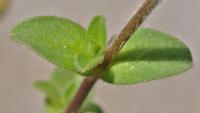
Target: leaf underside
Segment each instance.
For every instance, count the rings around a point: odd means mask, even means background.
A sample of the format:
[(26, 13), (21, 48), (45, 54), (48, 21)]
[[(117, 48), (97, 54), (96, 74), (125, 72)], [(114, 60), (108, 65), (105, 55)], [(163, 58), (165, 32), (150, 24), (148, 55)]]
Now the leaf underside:
[(51, 16), (38, 16), (40, 17), (35, 17), (18, 24), (12, 29), (12, 33), (11, 35), (13, 39), (19, 42), (28, 46), (44, 58), (60, 67), (80, 73), (83, 73), (99, 63), (103, 59), (103, 55), (105, 50), (106, 38), (104, 17), (100, 16), (96, 16), (91, 23), (92, 30), (90, 30), (90, 26), (88, 31), (79, 25), (72, 21), (64, 18)]
[(146, 81), (160, 79), (174, 75), (185, 71), (192, 67), (192, 59), (190, 51), (184, 43), (178, 40), (172, 36), (161, 32), (159, 31), (148, 28), (139, 28), (125, 45), (113, 61), (109, 69), (107, 69), (103, 74), (102, 80), (103, 78), (103, 80), (112, 84), (133, 84)]

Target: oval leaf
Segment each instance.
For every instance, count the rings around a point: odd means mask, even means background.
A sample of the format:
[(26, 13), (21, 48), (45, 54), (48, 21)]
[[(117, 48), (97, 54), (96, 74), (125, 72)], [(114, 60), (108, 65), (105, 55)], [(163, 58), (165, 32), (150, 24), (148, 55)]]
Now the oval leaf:
[[(90, 68), (91, 68), (95, 65), (100, 62), (101, 59), (97, 56), (96, 51), (98, 51), (94, 48), (91, 48), (90, 45), (96, 45), (100, 43), (94, 43), (94, 41), (88, 40), (86, 36), (86, 30), (79, 25), (74, 22), (64, 18), (49, 16), (39, 16), (41, 17), (36, 17), (23, 22), (15, 26), (12, 31), (12, 35), (13, 39), (26, 45), (30, 47), (38, 53), (49, 61), (59, 66), (60, 67), (81, 73), (83, 73)], [(78, 59), (82, 59), (81, 61)]]
[(103, 75), (102, 79), (110, 83), (115, 84), (133, 84), (146, 81), (159, 79), (171, 76), (185, 71), (189, 69), (192, 65), (192, 58), (189, 50), (186, 45), (172, 36), (149, 28), (139, 28), (135, 33), (130, 39), (124, 47), (114, 59), (109, 69), (104, 72)]

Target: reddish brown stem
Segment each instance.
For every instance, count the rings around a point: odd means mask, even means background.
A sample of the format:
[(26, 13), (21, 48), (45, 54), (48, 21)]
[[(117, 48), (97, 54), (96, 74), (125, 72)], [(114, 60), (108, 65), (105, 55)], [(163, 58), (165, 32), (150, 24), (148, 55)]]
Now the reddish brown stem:
[(95, 76), (93, 77), (86, 77), (83, 81), (80, 87), (75, 96), (75, 97), (72, 102), (71, 102), (69, 106), (71, 107), (64, 113), (75, 113), (82, 104), (87, 96), (91, 89), (97, 80), (99, 78)]
[(90, 77), (86, 77), (82, 83), (80, 87), (75, 96), (68, 107), (68, 109), (64, 112), (67, 113), (76, 113), (86, 98), (91, 89), (94, 85), (98, 79), (100, 74), (101, 74), (101, 71), (98, 70), (103, 70), (108, 67), (113, 58), (120, 50), (128, 40), (130, 37), (136, 30), (141, 24), (149, 14), (161, 0), (145, 0), (145, 1), (137, 11), (134, 16), (130, 19), (128, 23), (122, 30), (119, 34), (117, 38), (113, 41), (112, 45), (108, 48), (105, 54), (104, 61), (100, 64), (95, 67), (92, 72), (94, 72), (93, 74), (97, 76)]

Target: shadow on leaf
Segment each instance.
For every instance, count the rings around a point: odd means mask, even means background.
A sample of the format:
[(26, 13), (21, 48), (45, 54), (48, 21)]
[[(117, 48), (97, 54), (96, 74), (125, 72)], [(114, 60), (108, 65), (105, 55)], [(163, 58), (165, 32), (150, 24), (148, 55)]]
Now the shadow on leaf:
[(124, 62), (139, 61), (191, 61), (192, 59), (190, 52), (187, 48), (140, 48), (142, 49), (137, 49), (126, 51), (119, 53), (113, 61), (113, 64), (111, 65), (114, 65), (118, 63)]
[[(114, 58), (112, 64), (109, 66), (111, 67), (118, 64), (126, 62), (138, 62), (138, 63), (143, 61), (157, 62), (172, 62), (191, 62), (192, 60), (191, 54), (189, 50), (190, 49), (184, 48), (141, 48), (139, 49), (135, 49), (124, 51), (123, 50)], [(106, 72), (105, 76), (102, 76), (102, 78), (108, 82), (113, 83), (115, 78), (114, 79), (115, 75), (111, 70), (108, 69)], [(152, 80), (164, 78), (170, 76), (170, 75), (166, 76), (161, 76), (156, 78), (152, 78), (146, 79), (144, 81), (148, 80)], [(138, 81), (136, 82), (140, 82), (142, 81)], [(123, 69), (125, 69), (124, 67)], [(107, 76), (108, 75), (110, 76)]]

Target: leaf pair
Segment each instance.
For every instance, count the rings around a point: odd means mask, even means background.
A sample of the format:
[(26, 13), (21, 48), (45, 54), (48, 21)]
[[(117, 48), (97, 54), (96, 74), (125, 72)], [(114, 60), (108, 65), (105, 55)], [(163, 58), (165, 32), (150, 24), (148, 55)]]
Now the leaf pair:
[[(64, 18), (48, 16), (42, 16), (33, 18), (16, 25), (12, 31), (12, 37), (19, 42), (21, 42), (29, 46), (39, 54), (51, 62), (55, 64), (60, 67), (77, 72), (82, 74), (89, 70), (93, 67), (101, 62), (103, 58), (105, 50), (106, 45), (106, 34), (105, 21), (104, 17), (100, 16), (96, 16), (91, 22), (87, 30), (86, 30), (76, 23)], [(189, 69), (192, 65), (192, 58), (189, 50), (186, 45), (172, 36), (149, 28), (139, 28), (131, 37), (127, 44), (122, 49), (119, 53), (114, 59), (109, 68), (105, 70), (102, 74), (102, 78), (103, 80), (113, 84), (132, 84), (145, 81), (159, 79), (174, 75), (180, 73)]]
[[(69, 104), (69, 103), (72, 99), (74, 97), (75, 93), (78, 89), (83, 78), (82, 76), (79, 76), (76, 74), (66, 70), (65, 69), (57, 68), (52, 75), (51, 79), (48, 81), (39, 81), (35, 83), (35, 87), (40, 90), (44, 92), (45, 94), (46, 101), (45, 102), (46, 109), (45, 110), (46, 113), (63, 113), (66, 108)], [(103, 113), (103, 112), (100, 107), (93, 102), (92, 101), (92, 94), (90, 94), (83, 105), (78, 113), (84, 113), (88, 112), (99, 113)]]

